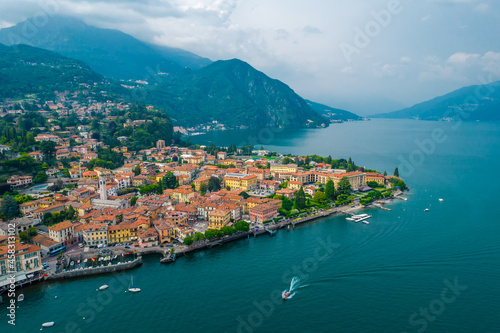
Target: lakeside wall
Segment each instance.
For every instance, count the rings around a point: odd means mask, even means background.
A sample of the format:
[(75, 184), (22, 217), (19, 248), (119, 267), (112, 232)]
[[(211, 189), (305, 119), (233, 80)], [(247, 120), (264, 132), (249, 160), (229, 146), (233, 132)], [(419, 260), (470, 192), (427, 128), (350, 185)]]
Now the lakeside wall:
[(109, 273), (131, 269), (141, 265), (142, 263), (142, 255), (134, 260), (129, 262), (116, 264), (112, 265), (81, 269), (64, 272), (58, 273), (47, 278), (48, 281), (60, 279), (66, 279), (80, 277), (84, 276), (102, 274)]

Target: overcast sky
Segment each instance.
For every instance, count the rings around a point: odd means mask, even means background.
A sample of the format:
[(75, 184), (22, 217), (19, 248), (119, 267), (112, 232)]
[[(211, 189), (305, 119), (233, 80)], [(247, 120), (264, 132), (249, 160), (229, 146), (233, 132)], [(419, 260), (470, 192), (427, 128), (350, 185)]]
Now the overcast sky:
[(479, 84), (485, 79), (489, 81), (500, 80), (500, 1), (496, 0), (342, 0), (320, 0), (302, 1), (280, 0), (120, 0), (101, 1), (53, 0), (0, 1), (0, 27), (9, 27), (32, 16), (57, 13), (75, 16), (94, 26), (118, 29), (142, 40), (185, 49), (214, 60), (237, 58), (242, 59), (272, 77), (284, 81), (303, 97), (366, 115), (381, 111), (390, 111), (435, 97), (466, 85)]

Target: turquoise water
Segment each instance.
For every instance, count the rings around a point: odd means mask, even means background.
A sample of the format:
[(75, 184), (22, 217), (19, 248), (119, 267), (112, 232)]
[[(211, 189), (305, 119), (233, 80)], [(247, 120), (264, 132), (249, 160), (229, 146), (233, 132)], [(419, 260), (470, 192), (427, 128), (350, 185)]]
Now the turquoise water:
[[(17, 326), (13, 329), (7, 326), (3, 308), (0, 332), (36, 332), (45, 321), (55, 321), (57, 326), (43, 331), (61, 332), (374, 332), (499, 332), (500, 292), (498, 285), (500, 274), (500, 224), (496, 210), (498, 181), (495, 173), (500, 165), (500, 126), (496, 124), (467, 123), (457, 130), (449, 123), (379, 120), (370, 122), (339, 124), (323, 130), (307, 130), (290, 133), (276, 133), (271, 144), (264, 144), (265, 148), (293, 153), (313, 152), (334, 157), (352, 157), (357, 164), (390, 172), (412, 153), (416, 164), (404, 175), (411, 189), (408, 202), (398, 201), (391, 204), (392, 211), (371, 210), (372, 217), (369, 225), (346, 221), (344, 217), (325, 218), (290, 230), (280, 230), (275, 237), (263, 236), (228, 244), (182, 258), (170, 265), (159, 265), (159, 257), (146, 257), (143, 267), (128, 272), (38, 286), (25, 290), (25, 299), (17, 310)], [(417, 140), (424, 142), (436, 128), (448, 137), (436, 144), (433, 151), (419, 159)], [(203, 143), (216, 139), (217, 144), (229, 144), (246, 137), (246, 132), (225, 132), (193, 139)], [(295, 275), (301, 278), (300, 286), (292, 299), (283, 302), (279, 298)], [(139, 294), (124, 293), (133, 274), (135, 287), (143, 288)], [(104, 284), (111, 285), (107, 292), (98, 293), (95, 289)]]

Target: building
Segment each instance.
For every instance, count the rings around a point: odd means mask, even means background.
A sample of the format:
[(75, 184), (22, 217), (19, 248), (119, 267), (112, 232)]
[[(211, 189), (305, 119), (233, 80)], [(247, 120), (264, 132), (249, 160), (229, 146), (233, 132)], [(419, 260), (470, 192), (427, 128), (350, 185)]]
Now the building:
[(175, 237), (181, 242), (183, 242), (185, 238), (195, 236), (193, 235), (197, 232), (194, 229), (187, 225), (183, 224), (179, 225), (174, 228), (175, 232)]
[(212, 211), (208, 214), (208, 229), (216, 229), (220, 230), (223, 227), (228, 225), (231, 219), (231, 214), (230, 210), (226, 210), (219, 209)]
[(44, 234), (39, 234), (34, 237), (31, 240), (34, 244), (40, 247), (42, 256), (46, 256), (47, 255), (52, 251), (57, 249), (61, 247), (61, 244), (51, 239), (48, 235)]
[[(41, 258), (41, 249), (36, 245), (15, 243), (13, 249), (11, 244), (0, 246), (0, 289), (10, 284), (13, 276), (16, 282), (37, 278), (41, 274), (43, 270)], [(15, 265), (10, 264), (11, 262), (10, 258), (13, 250), (14, 260)]]
[(228, 173), (224, 178), (224, 184), (226, 187), (229, 186), (231, 190), (241, 190), (246, 191), (255, 188), (257, 185), (258, 179), (256, 175), (250, 175), (235, 173)]
[(287, 187), (292, 190), (296, 190), (298, 191), (303, 186), (303, 182), (297, 181), (289, 181)]
[(31, 185), (33, 177), (31, 176), (20, 176), (14, 175), (7, 179), (7, 185), (8, 183), (11, 187), (12, 188), (18, 188)]
[(46, 141), (52, 141), (56, 143), (59, 143), (60, 139), (59, 137), (51, 134), (39, 134), (35, 137), (35, 141), (39, 142)]
[(270, 167), (271, 172), (274, 173), (296, 173), (298, 170), (298, 166), (295, 164), (271, 164)]
[(366, 182), (376, 182), (380, 185), (382, 186), (385, 185), (385, 178), (382, 174), (378, 173), (374, 173), (368, 172), (366, 174)]
[(275, 205), (265, 204), (261, 204), (256, 206), (249, 209), (249, 217), (251, 222), (262, 223), (266, 221), (271, 220), (277, 217), (278, 213), (278, 209)]
[(48, 227), (49, 231), (49, 235), (52, 240), (66, 246), (66, 245), (75, 244), (76, 240), (73, 223), (70, 221), (65, 221), (60, 223), (59, 223), (52, 226)]
[(203, 185), (207, 186), (210, 180), (210, 177), (200, 177), (196, 179), (193, 182), (195, 186), (195, 190), (198, 191), (200, 191), (201, 186)]
[[(28, 232), (29, 228), (34, 226), (34, 219), (25, 217), (21, 217), (13, 220), (8, 223), (10, 226), (14, 225), (15, 235), (19, 236), (21, 232)], [(1, 223), (3, 224), (5, 222), (0, 222)]]
[(163, 140), (158, 140), (156, 144), (156, 148), (159, 150), (163, 149), (164, 147), (165, 149), (165, 141)]
[(225, 160), (227, 157), (227, 153), (222, 151), (219, 151), (217, 154), (217, 159), (220, 160)]
[(106, 180), (105, 178), (101, 176), (99, 179), (99, 188), (100, 200), (107, 200), (107, 195)]
[(43, 159), (43, 154), (39, 151), (34, 151), (36, 152), (31, 152), (27, 154), (32, 157), (36, 160), (38, 161), (42, 161)]
[(359, 189), (361, 187), (366, 185), (366, 173), (358, 172), (360, 171), (354, 171), (356, 172), (352, 172), (340, 174), (335, 174), (333, 179), (336, 189), (339, 181), (343, 178), (347, 178), (350, 184), (352, 189), (355, 190)]
[(65, 159), (69, 159), (70, 155), (70, 154), (69, 150), (65, 149), (60, 149), (56, 151), (56, 159), (59, 160)]
[(90, 224), (86, 225), (82, 232), (83, 234), (83, 240), (87, 246), (95, 246), (102, 245), (107, 246), (108, 242), (108, 225), (104, 223), (98, 224)]
[(158, 220), (154, 222), (153, 222), (155, 230), (157, 231), (160, 244), (166, 243), (164, 242), (170, 243), (173, 237), (174, 239), (175, 235), (175, 229), (174, 225), (165, 220)]
[(138, 243), (141, 248), (145, 248), (159, 245), (159, 239), (158, 232), (152, 227), (146, 229), (142, 229), (138, 231)]

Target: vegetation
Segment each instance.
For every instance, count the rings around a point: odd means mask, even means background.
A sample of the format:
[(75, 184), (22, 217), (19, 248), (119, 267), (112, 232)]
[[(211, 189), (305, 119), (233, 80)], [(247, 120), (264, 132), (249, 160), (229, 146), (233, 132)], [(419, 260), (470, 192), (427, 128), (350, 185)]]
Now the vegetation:
[(2, 201), (0, 203), (0, 214), (1, 214), (3, 218), (10, 219), (15, 217), (19, 215), (19, 207), (17, 202), (15, 198), (9, 194), (7, 193), (2, 197)]

